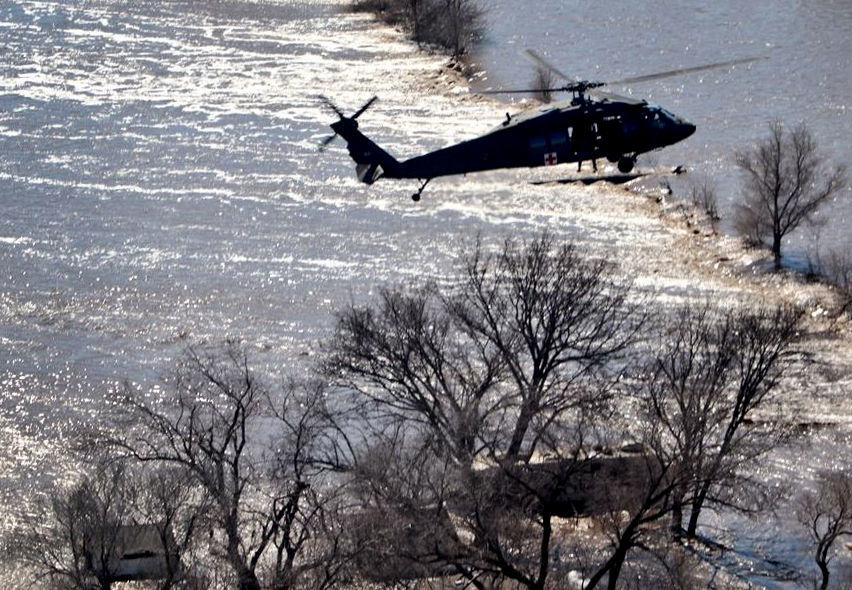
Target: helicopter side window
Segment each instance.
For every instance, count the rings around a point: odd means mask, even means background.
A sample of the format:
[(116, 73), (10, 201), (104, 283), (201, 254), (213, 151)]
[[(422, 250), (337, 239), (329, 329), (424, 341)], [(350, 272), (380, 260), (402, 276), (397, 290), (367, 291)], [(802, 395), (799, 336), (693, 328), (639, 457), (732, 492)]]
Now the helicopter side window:
[(547, 145), (546, 140), (544, 136), (533, 136), (530, 140), (530, 148), (533, 150), (540, 150), (545, 149)]
[(566, 133), (563, 131), (553, 131), (549, 137), (550, 141), (550, 145), (553, 147), (564, 145), (567, 141)]

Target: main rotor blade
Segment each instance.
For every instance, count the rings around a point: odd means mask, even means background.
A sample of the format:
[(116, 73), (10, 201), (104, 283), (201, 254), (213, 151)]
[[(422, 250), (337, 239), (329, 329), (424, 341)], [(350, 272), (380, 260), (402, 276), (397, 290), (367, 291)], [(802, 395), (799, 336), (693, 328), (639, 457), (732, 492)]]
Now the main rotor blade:
[(529, 94), (547, 92), (562, 92), (566, 90), (565, 86), (560, 88), (534, 89), (522, 89), (500, 90), (486, 90), (477, 92), (480, 94), (516, 94), (525, 93)]
[(651, 74), (632, 77), (606, 82), (607, 85), (623, 85), (643, 82), (687, 74), (695, 72), (724, 68), (765, 59), (769, 56), (755, 56), (757, 57), (742, 58), (728, 61), (672, 70)]
[(327, 107), (340, 117), (341, 119), (345, 117), (344, 113), (329, 99), (323, 95), (317, 95), (317, 98), (321, 100), (326, 107)]
[(552, 72), (564, 80), (571, 82), (575, 81), (574, 79), (569, 77), (558, 69), (539, 54), (531, 49), (525, 49), (522, 53), (524, 56), (540, 67), (541, 67)]
[(595, 97), (601, 99), (607, 99), (613, 101), (640, 104), (642, 101), (632, 97), (629, 97), (610, 92), (597, 89), (593, 89), (588, 92)]
[(373, 96), (370, 100), (361, 107), (351, 118), (356, 119), (368, 109), (378, 98), (377, 96)]
[(320, 152), (326, 151), (325, 150), (329, 144), (333, 142), (337, 137), (337, 136), (336, 132), (335, 134), (329, 136), (324, 139), (320, 144), (318, 148)]

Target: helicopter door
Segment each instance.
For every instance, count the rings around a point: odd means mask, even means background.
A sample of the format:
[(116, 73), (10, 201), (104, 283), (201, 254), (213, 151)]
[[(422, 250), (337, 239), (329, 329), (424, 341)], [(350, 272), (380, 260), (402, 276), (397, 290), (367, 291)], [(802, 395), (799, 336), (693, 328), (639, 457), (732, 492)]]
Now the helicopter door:
[(530, 137), (529, 143), (528, 164), (531, 167), (542, 165), (545, 161), (546, 156), (549, 152), (548, 149), (547, 138), (543, 135), (534, 135)]
[(599, 143), (598, 144), (603, 150), (604, 154), (609, 158), (616, 158), (622, 154), (624, 150), (624, 131), (619, 117), (609, 116), (611, 117), (604, 117), (600, 123)]

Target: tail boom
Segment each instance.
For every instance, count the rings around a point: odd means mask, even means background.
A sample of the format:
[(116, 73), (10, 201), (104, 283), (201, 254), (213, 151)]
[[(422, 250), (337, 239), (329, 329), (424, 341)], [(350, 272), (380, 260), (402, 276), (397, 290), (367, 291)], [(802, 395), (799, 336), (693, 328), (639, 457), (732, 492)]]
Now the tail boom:
[(342, 118), (330, 127), (347, 142), (347, 148), (351, 157), (356, 162), (356, 173), (360, 181), (370, 185), (383, 176), (395, 176), (399, 169), (399, 162), (358, 130), (358, 123), (352, 118)]

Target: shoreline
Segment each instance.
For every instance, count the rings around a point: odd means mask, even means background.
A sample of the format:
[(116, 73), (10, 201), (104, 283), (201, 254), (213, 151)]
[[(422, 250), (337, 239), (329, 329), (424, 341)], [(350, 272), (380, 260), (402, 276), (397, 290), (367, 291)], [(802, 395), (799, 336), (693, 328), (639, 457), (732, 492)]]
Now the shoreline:
[[(224, 23), (222, 30), (196, 27), (196, 14), (169, 4), (169, 19), (134, 6), (106, 24), (83, 8), (69, 18), (76, 29), (89, 20), (110, 58), (107, 68), (90, 78), (87, 69), (77, 70), (73, 88), (88, 100), (85, 114), (61, 111), (72, 100), (46, 84), (24, 90), (43, 94), (44, 113), (66, 115), (54, 128), (55, 143), (33, 136), (36, 147), (10, 192), (11, 206), (41, 220), (36, 228), (13, 216), (3, 254), (12, 269), (28, 270), (27, 284), (10, 280), (0, 309), (13, 337), (7, 350), (4, 402), (15, 409), (1, 425), (7, 450), (0, 463), (8, 467), (4, 524), (11, 526), (28, 501), (75, 476), (67, 446), (78, 425), (108, 416), (102, 381), (121, 378), (153, 378), (187, 342), (230, 336), (255, 344), (259, 371), (281, 366), (298, 355), (310, 356), (339, 304), (373, 296), (376, 285), (445, 277), (453, 255), (478, 229), (491, 243), (510, 233), (524, 238), (546, 228), (597, 257), (607, 257), (636, 282), (637, 293), (668, 306), (713, 297), (723, 302), (766, 291), (774, 298), (788, 295), (816, 301), (818, 287), (801, 288), (783, 276), (752, 280), (759, 257), (739, 253), (735, 244), (694, 235), (654, 197), (614, 187), (532, 186), (543, 170), (489, 173), (438, 183), (419, 206), (411, 203), (404, 184), (358, 185), (341, 142), (320, 161), (315, 142), (328, 133), (328, 117), (310, 97), (318, 89), (351, 109), (375, 92), (389, 99), (361, 120), (397, 153), (419, 152), (478, 132), (484, 122), (499, 123), (503, 113), (495, 100), (471, 93), (463, 74), (403, 42), (393, 27), (335, 12), (345, 3), (333, 0), (321, 16), (252, 22), (228, 12), (228, 2), (211, 7)], [(820, 389), (821, 401), (805, 415), (815, 425), (843, 410), (841, 426), (852, 424), (841, 374), (839, 385)], [(827, 329), (811, 341), (813, 366), (852, 367), (852, 346), (828, 339)], [(141, 75), (123, 60), (144, 41), (157, 76)], [(162, 51), (159, 38), (186, 41), (203, 67), (183, 70), (183, 51)], [(76, 49), (64, 54), (85, 57), (90, 49), (70, 34), (63, 41), (23, 40), (36, 47)], [(66, 151), (60, 141), (78, 133), (83, 128), (88, 142), (82, 149)], [(130, 39), (119, 34), (126, 25), (167, 34)], [(21, 118), (36, 129), (42, 110), (35, 105)], [(132, 109), (140, 99), (161, 98), (158, 109)], [(811, 324), (828, 325), (816, 304)]]
[[(834, 287), (823, 281), (813, 281), (798, 271), (786, 269), (777, 273), (771, 270), (771, 255), (768, 250), (748, 247), (738, 237), (714, 233), (702, 228), (700, 212), (692, 211), (685, 197), (644, 194), (627, 186), (597, 186), (581, 188), (579, 193), (554, 184), (545, 198), (555, 201), (577, 199), (579, 205), (618, 210), (610, 219), (641, 215), (657, 236), (660, 231), (667, 241), (649, 249), (645, 239), (630, 244), (641, 254), (653, 252), (636, 281), (654, 299), (664, 298), (680, 305), (712, 300), (721, 305), (740, 303), (769, 305), (782, 303), (800, 305), (807, 310), (804, 336), (799, 346), (801, 358), (790, 376), (777, 406), (769, 407), (757, 417), (762, 423), (781, 421), (794, 424), (807, 435), (792, 448), (786, 448), (765, 458), (765, 477), (788, 490), (811, 486), (817, 472), (812, 461), (823, 468), (851, 463), (846, 438), (852, 435), (852, 411), (847, 392), (852, 384), (852, 324), (848, 316), (831, 317), (839, 298)], [(760, 563), (761, 556), (807, 570), (812, 564), (803, 558), (789, 504), (779, 505), (771, 527), (776, 532), (767, 538), (760, 523), (730, 515), (714, 517), (714, 523), (726, 530), (727, 544), (736, 550), (749, 550)], [(501, 111), (499, 101), (471, 93), (467, 78), (445, 63), (439, 70), (430, 72), (422, 82), (424, 90), (433, 90), (454, 103), (493, 107), (495, 122)], [(507, 191), (514, 188), (512, 180), (528, 185), (538, 172), (521, 168), (517, 175), (507, 174)], [(616, 246), (603, 254), (616, 263), (622, 273), (632, 273)], [(781, 579), (768, 584), (770, 588), (788, 588)], [(559, 223), (565, 218), (555, 212), (550, 223)], [(582, 238), (577, 243), (597, 254)], [(618, 227), (610, 227), (609, 231), (618, 233)], [(660, 284), (653, 277), (662, 277)]]

